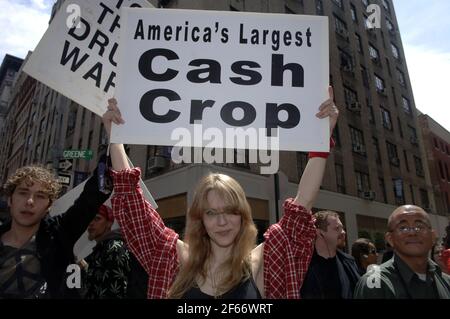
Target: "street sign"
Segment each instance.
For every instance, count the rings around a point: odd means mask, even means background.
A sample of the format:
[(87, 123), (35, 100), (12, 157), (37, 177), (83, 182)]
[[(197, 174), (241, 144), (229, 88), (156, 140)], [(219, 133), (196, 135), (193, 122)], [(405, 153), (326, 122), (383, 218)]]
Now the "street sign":
[(73, 162), (72, 160), (64, 159), (65, 160), (60, 160), (58, 165), (58, 169), (62, 170), (63, 171), (68, 171), (72, 166)]
[(64, 150), (63, 153), (63, 157), (66, 159), (75, 159), (80, 158), (89, 160), (93, 158), (93, 151), (88, 149), (86, 150)]
[(58, 173), (58, 179), (59, 183), (63, 185), (70, 186), (71, 182), (71, 177), (73, 177), (69, 174), (64, 174), (60, 173), (59, 175)]

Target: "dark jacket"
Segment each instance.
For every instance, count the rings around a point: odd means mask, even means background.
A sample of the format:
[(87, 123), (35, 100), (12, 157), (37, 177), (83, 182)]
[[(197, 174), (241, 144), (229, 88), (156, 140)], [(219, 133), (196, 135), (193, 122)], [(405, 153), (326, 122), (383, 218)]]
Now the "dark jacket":
[[(48, 216), (42, 220), (36, 235), (37, 255), (40, 261), (42, 276), (46, 279), (47, 287), (46, 295), (51, 298), (78, 298), (79, 294), (77, 290), (68, 288), (66, 282), (67, 277), (72, 274), (66, 272), (68, 264), (74, 264), (75, 260), (73, 251), (74, 245), (85, 231), (90, 222), (96, 215), (101, 204), (110, 196), (98, 191), (97, 174), (95, 173), (86, 183), (83, 191), (71, 207), (63, 214), (52, 217)], [(0, 226), (0, 237), (11, 228), (11, 222)]]
[(442, 272), (438, 265), (430, 259), (428, 260), (427, 275), (426, 281), (420, 280), (417, 275), (399, 256), (394, 253), (394, 256), (388, 261), (379, 266), (373, 268), (360, 279), (355, 290), (355, 299), (450, 299), (450, 276)]
[[(360, 277), (356, 263), (352, 256), (337, 249), (336, 256), (337, 271), (341, 288), (341, 299), (352, 299), (355, 287)], [(301, 291), (301, 298), (306, 299), (324, 299), (326, 295), (320, 282), (320, 275), (315, 268), (312, 262), (308, 269)]]
[(91, 254), (85, 259), (88, 264), (88, 268), (86, 272), (85, 284), (86, 292), (85, 299), (108, 299), (125, 298), (127, 290), (127, 280), (130, 270), (130, 254), (121, 235), (119, 230), (113, 230), (106, 234), (98, 241)]

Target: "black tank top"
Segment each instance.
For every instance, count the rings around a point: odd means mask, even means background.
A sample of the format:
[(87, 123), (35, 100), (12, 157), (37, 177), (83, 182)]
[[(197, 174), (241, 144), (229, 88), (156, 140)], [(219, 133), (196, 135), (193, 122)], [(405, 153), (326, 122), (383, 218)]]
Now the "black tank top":
[[(252, 276), (246, 280), (245, 280), (238, 284), (238, 285), (219, 297), (217, 298), (224, 299), (262, 299), (261, 295)], [(197, 287), (192, 287), (183, 295), (182, 299), (214, 299), (214, 296), (208, 295), (203, 292)]]

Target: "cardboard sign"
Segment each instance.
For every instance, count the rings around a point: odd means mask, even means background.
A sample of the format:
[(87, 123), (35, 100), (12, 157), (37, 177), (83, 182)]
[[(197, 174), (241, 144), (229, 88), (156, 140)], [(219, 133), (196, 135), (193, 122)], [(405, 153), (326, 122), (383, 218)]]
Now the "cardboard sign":
[(122, 22), (120, 15), (120, 9), (127, 6), (140, 7), (153, 7), (145, 0), (110, 0), (106, 1), (98, 0), (71, 0), (63, 3), (40, 42), (24, 67), (24, 72), (81, 105), (101, 116), (105, 112), (108, 98), (113, 97), (117, 79), (117, 67), (120, 29)]
[[(122, 16), (119, 67), (116, 96), (126, 125), (113, 126), (111, 141), (119, 143), (229, 148), (263, 149), (269, 147), (262, 142), (265, 138), (278, 136), (280, 150), (305, 151), (329, 151), (329, 120), (315, 118), (319, 107), (328, 97), (329, 70), (328, 17), (285, 14), (269, 14), (213, 11), (146, 9), (122, 8)], [(236, 139), (247, 139), (241, 147), (236, 147)]]

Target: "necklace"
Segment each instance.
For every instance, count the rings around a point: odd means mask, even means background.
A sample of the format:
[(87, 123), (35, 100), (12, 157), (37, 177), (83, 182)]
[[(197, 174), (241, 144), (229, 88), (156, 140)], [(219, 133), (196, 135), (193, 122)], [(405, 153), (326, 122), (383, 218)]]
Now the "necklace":
[(222, 295), (218, 294), (218, 291), (216, 283), (216, 278), (215, 273), (213, 276), (212, 267), (210, 264), (209, 271), (209, 278), (210, 276), (211, 286), (213, 291), (213, 295), (214, 299), (220, 299)]

